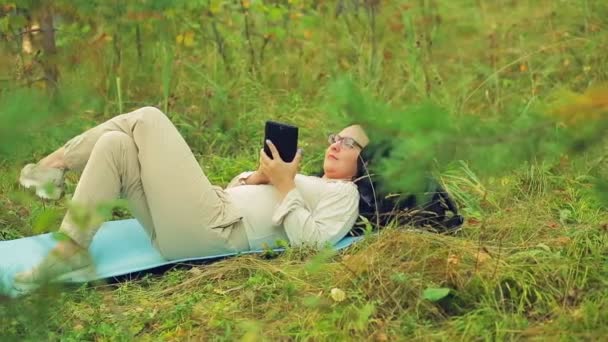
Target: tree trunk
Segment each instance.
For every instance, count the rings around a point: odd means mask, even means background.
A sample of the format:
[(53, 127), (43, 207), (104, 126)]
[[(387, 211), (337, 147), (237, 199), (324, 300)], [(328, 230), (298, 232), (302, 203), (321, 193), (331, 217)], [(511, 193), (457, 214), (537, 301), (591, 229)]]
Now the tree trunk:
[(46, 6), (45, 8), (41, 9), (39, 22), (42, 36), (42, 50), (44, 55), (42, 63), (45, 81), (47, 85), (47, 89), (56, 89), (59, 75), (58, 69), (56, 61), (57, 51), (55, 40), (55, 31), (53, 19), (53, 12), (51, 6)]

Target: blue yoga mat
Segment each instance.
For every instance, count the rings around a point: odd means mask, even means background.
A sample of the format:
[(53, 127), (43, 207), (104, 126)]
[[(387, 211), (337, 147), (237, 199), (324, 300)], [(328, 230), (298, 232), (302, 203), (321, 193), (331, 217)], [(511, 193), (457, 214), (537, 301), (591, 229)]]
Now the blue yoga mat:
[[(70, 279), (71, 282), (84, 282), (120, 276), (136, 272), (147, 270), (166, 265), (201, 260), (213, 260), (235, 255), (238, 253), (233, 253), (197, 258), (190, 258), (168, 261), (153, 247), (149, 238), (136, 219), (105, 222), (95, 236), (90, 247), (91, 256), (95, 265), (96, 273), (86, 278)], [(16, 273), (29, 269), (41, 262), (57, 242), (50, 233), (41, 235), (6, 241), (0, 241), (0, 293), (10, 296), (15, 296), (19, 294), (13, 287), (13, 278)], [(361, 238), (346, 236), (334, 246), (338, 250), (348, 247)], [(240, 254), (263, 253), (262, 249), (242, 253)], [(284, 251), (279, 248), (274, 251)]]

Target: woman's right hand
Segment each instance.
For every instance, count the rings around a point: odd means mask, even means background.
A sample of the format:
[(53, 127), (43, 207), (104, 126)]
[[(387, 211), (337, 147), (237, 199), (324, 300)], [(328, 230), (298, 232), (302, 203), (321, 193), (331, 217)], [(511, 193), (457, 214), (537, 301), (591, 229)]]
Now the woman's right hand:
[[(258, 170), (254, 171), (246, 180), (246, 184), (250, 185), (269, 184), (270, 181), (268, 177), (261, 171), (262, 161), (262, 155), (260, 154)], [(264, 153), (263, 151), (260, 153)]]
[(266, 184), (270, 183), (268, 177), (259, 169), (255, 171), (244, 181), (248, 185), (253, 185)]

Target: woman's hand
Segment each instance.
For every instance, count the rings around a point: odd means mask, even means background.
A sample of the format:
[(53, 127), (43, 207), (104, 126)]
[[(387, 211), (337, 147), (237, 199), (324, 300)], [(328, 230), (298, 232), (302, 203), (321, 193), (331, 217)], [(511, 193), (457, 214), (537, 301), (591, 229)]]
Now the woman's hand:
[(259, 170), (269, 179), (269, 183), (275, 186), (281, 195), (283, 197), (296, 186), (294, 179), (297, 173), (302, 156), (301, 150), (298, 151), (293, 161), (289, 163), (284, 162), (280, 157), (279, 152), (271, 141), (267, 140), (266, 143), (269, 146), (273, 159), (267, 156), (263, 149), (260, 151), (260, 166)]
[(262, 169), (262, 155), (261, 153), (259, 160), (258, 169), (251, 174), (246, 180), (246, 184), (251, 185), (269, 184), (270, 182), (269, 178), (264, 173)]
[(245, 184), (250, 185), (255, 185), (268, 184), (269, 180), (267, 176), (259, 169), (255, 171), (245, 179)]

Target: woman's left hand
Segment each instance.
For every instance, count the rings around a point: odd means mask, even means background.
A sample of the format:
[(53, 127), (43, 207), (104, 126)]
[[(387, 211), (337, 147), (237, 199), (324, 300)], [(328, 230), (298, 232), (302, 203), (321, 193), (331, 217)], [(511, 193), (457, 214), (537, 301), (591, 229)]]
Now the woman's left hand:
[(262, 148), (260, 154), (260, 170), (268, 177), (270, 184), (274, 185), (283, 197), (284, 196), (295, 187), (295, 183), (294, 178), (297, 173), (302, 156), (302, 151), (299, 149), (293, 161), (288, 163), (282, 160), (277, 149), (271, 141), (267, 140), (266, 142), (271, 152), (273, 158), (268, 157)]

